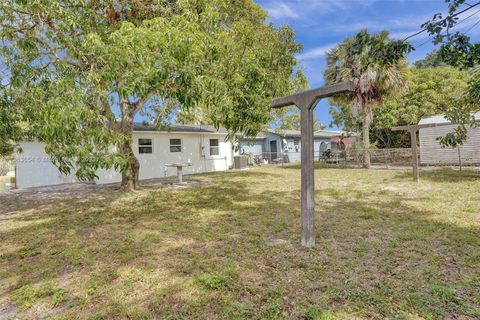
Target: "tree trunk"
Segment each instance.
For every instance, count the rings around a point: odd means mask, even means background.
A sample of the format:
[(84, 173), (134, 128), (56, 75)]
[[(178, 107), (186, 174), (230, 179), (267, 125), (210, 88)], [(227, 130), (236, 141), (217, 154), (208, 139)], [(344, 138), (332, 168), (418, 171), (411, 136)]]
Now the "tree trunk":
[(124, 141), (120, 147), (121, 153), (126, 156), (128, 160), (128, 164), (127, 168), (122, 171), (121, 191), (128, 192), (139, 188), (139, 171), (140, 165), (138, 160), (135, 156), (133, 152), (132, 145), (132, 141), (134, 117), (134, 113), (132, 110), (132, 106), (127, 102), (123, 101), (120, 103), (122, 112), (121, 125), (121, 131), (124, 137)]
[(139, 171), (140, 165), (138, 160), (135, 156), (132, 149), (131, 144), (131, 139), (127, 139), (123, 144), (122, 149), (122, 153), (128, 157), (129, 165), (122, 173), (121, 191), (128, 192), (139, 188)]
[(365, 168), (369, 168), (371, 163), (370, 164), (369, 143), (369, 134), (370, 120), (370, 116), (366, 106), (364, 106), (363, 109), (363, 113), (362, 134), (362, 147), (363, 151), (362, 162), (362, 167)]

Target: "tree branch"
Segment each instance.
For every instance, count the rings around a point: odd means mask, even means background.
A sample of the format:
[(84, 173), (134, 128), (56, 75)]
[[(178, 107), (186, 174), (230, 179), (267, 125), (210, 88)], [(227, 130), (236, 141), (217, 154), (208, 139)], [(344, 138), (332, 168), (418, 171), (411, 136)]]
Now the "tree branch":
[(133, 104), (134, 108), (133, 115), (136, 115), (143, 107), (148, 101), (151, 98), (157, 94), (159, 93), (157, 92), (159, 91), (155, 90), (146, 95), (145, 97), (138, 100), (134, 103)]

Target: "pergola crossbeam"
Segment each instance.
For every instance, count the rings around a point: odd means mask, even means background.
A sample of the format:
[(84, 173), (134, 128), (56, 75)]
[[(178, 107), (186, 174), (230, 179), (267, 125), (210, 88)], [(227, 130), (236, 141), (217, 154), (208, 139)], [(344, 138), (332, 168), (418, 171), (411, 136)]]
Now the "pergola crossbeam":
[(314, 89), (300, 93), (294, 94), (289, 96), (278, 98), (273, 100), (271, 106), (273, 108), (278, 108), (295, 105), (300, 109), (303, 107), (313, 108), (320, 99), (341, 93), (354, 91), (354, 83), (351, 81), (346, 82)]

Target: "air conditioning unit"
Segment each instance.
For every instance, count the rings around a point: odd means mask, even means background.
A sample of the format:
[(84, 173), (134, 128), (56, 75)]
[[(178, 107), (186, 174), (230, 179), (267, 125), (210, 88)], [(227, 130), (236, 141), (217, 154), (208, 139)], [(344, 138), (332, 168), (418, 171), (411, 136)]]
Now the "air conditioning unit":
[(248, 165), (248, 158), (249, 157), (240, 155), (241, 156), (234, 156), (234, 169), (243, 169), (247, 167)]

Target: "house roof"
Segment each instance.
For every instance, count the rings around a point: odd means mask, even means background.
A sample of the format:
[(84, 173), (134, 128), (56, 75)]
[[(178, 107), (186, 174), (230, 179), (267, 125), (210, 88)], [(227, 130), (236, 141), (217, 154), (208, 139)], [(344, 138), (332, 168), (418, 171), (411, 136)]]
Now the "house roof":
[[(344, 131), (336, 131), (322, 130), (318, 130), (314, 132), (314, 135), (317, 136), (332, 137), (346, 135), (348, 135), (350, 134)], [(349, 133), (351, 134), (350, 135), (355, 135), (353, 134)]]
[[(420, 126), (422, 124), (448, 124), (452, 122), (446, 118), (445, 115), (434, 115), (434, 116), (422, 118), (419, 122)], [(476, 121), (480, 121), (480, 111), (477, 112), (471, 114), (473, 115)]]
[(150, 124), (140, 123), (134, 123), (134, 131), (147, 131), (170, 132), (181, 132), (204, 133), (223, 133), (228, 134), (227, 130), (223, 128), (216, 129), (215, 127), (208, 125), (185, 125), (177, 124), (165, 125), (158, 127)]
[[(346, 132), (339, 131), (319, 130), (314, 132), (314, 137), (318, 137), (329, 138), (337, 136), (339, 136), (345, 133)], [(300, 138), (301, 136), (301, 131), (299, 130), (279, 130), (275, 132), (273, 131), (271, 132), (280, 136), (288, 138), (289, 137)]]
[[(279, 136), (283, 138), (301, 138), (301, 130), (277, 130), (271, 129), (266, 132), (260, 132), (254, 137), (243, 137), (243, 139), (251, 139), (249, 140), (258, 139), (264, 139), (270, 134), (274, 134)], [(321, 138), (329, 138), (338, 136), (347, 135), (355, 136), (355, 133), (348, 133), (344, 131), (318, 130), (314, 132), (314, 137)]]
[(267, 138), (268, 132), (267, 133), (260, 131), (262, 132), (258, 132), (256, 136), (251, 137), (247, 136), (241, 136), (242, 139), (247, 140), (259, 140)]
[[(170, 132), (180, 132), (203, 133), (222, 133), (227, 134), (228, 132), (225, 128), (221, 128), (217, 129), (215, 127), (208, 125), (187, 125), (177, 124), (165, 125), (158, 127), (150, 124), (140, 123), (134, 123), (134, 131), (147, 131)], [(274, 130), (272, 129), (267, 132), (260, 132), (254, 137), (241, 137), (244, 139), (265, 139), (269, 133), (274, 134), (286, 138), (301, 138), (301, 130)], [(329, 138), (339, 136), (347, 133), (343, 131), (339, 131), (319, 130), (314, 132), (314, 137)]]

